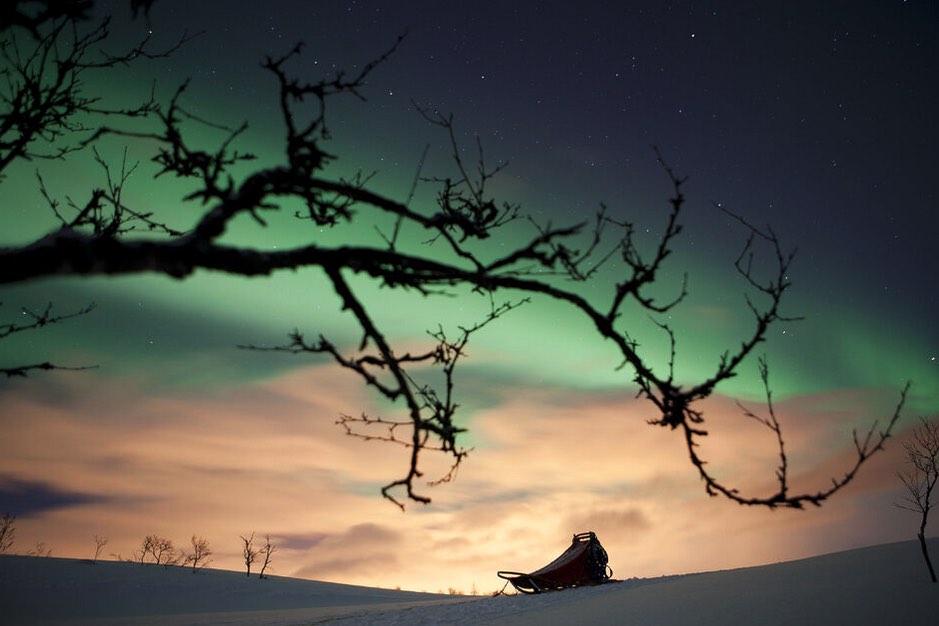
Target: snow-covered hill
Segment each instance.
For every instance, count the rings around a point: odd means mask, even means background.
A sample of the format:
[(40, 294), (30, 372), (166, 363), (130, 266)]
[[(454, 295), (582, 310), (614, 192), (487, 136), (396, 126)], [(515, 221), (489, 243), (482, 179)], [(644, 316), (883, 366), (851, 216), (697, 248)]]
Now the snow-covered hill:
[[(286, 626), (330, 623), (345, 626), (363, 624), (440, 625), (496, 624), (530, 626), (581, 624), (679, 625), (758, 624), (762, 626), (793, 625), (930, 624), (939, 618), (939, 585), (931, 583), (917, 543), (912, 541), (864, 548), (760, 567), (627, 581), (535, 596), (457, 597), (378, 589), (277, 577), (261, 580), (235, 572), (205, 570), (195, 574), (183, 568), (112, 562), (90, 563), (78, 560), (11, 556), (0, 556), (0, 624), (14, 626), (46, 625), (105, 626), (132, 625), (165, 626)], [(930, 539), (931, 551), (939, 561), (939, 538)]]

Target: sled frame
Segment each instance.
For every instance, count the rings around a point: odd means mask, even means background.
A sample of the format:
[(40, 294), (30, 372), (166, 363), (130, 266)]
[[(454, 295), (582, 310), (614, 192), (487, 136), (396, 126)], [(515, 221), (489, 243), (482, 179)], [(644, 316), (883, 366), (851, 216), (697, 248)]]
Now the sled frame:
[[(608, 565), (604, 565), (602, 573), (591, 578), (587, 574), (585, 568), (577, 569), (577, 561), (587, 559), (591, 544), (602, 553), (605, 562), (606, 553), (593, 531), (574, 534), (570, 547), (552, 562), (533, 572), (528, 573), (505, 570), (498, 571), (496, 575), (512, 584), (519, 593), (532, 594), (581, 586), (606, 583), (613, 574)], [(571, 578), (570, 570), (581, 574)]]

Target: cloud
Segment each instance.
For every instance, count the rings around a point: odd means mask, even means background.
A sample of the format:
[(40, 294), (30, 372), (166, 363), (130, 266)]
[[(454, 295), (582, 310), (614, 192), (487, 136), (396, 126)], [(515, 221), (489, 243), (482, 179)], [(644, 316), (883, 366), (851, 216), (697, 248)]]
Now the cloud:
[[(274, 572), (350, 583), (444, 591), (449, 587), (487, 591), (498, 588), (497, 569), (530, 570), (542, 566), (566, 548), (573, 533), (594, 529), (606, 548), (617, 576), (650, 576), (757, 563), (807, 555), (846, 543), (898, 539), (911, 521), (891, 505), (900, 438), (861, 472), (858, 482), (820, 510), (766, 512), (706, 496), (678, 432), (648, 425), (650, 406), (624, 392), (527, 387), (490, 381), (485, 406), (471, 416), (475, 447), (453, 482), (434, 488), (418, 483), (414, 486), (435, 499), (431, 506), (410, 505), (404, 514), (380, 497), (378, 488), (407, 469), (407, 449), (348, 438), (333, 423), (340, 412), (387, 414), (348, 373), (333, 367), (314, 366), (263, 382), (201, 393), (153, 389), (140, 379), (94, 380), (63, 376), (1, 396), (5, 430), (0, 442), (0, 475), (44, 488), (50, 494), (18, 528), (18, 543), (45, 542), (60, 556), (88, 557), (94, 534), (109, 537), (109, 551), (130, 554), (146, 533), (157, 533), (183, 543), (193, 534), (208, 538), (216, 554), (213, 566), (240, 569), (240, 536), (253, 531), (276, 541)], [(845, 390), (783, 401), (776, 407), (785, 429), (795, 487), (822, 488), (852, 464), (851, 427), (893, 408), (891, 395)], [(757, 493), (772, 492), (778, 457), (771, 431), (742, 415), (732, 399), (717, 396), (705, 405), (709, 435), (701, 443), (713, 470), (734, 484)], [(449, 459), (426, 453), (423, 458), (428, 481), (446, 472)], [(107, 494), (58, 506), (74, 494)]]
[(642, 536), (651, 526), (651, 522), (641, 509), (633, 507), (623, 509), (598, 509), (580, 512), (571, 515), (565, 520), (564, 525), (572, 529), (581, 529), (580, 533), (591, 529), (600, 534), (628, 531), (638, 538)]
[(40, 482), (4, 477), (0, 474), (0, 511), (12, 512), (21, 517), (27, 517), (54, 510), (82, 505), (113, 503), (115, 499), (107, 495), (99, 495), (61, 489)]
[(297, 572), (302, 576), (322, 578), (334, 580), (352, 574), (360, 576), (376, 573), (393, 571), (398, 564), (399, 556), (397, 549), (402, 540), (401, 534), (389, 527), (370, 522), (366, 523), (356, 524), (341, 532), (327, 535), (308, 552), (308, 564)]
[(275, 537), (278, 548), (290, 550), (301, 550), (305, 551), (316, 546), (324, 540), (328, 535), (326, 533), (319, 532), (315, 533), (292, 533), (280, 534)]

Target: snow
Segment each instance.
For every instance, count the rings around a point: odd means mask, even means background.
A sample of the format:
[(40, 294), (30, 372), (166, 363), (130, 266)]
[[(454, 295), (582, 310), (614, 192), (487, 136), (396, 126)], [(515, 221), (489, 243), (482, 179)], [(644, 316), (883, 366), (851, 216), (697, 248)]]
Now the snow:
[[(868, 547), (795, 561), (757, 567), (625, 581), (546, 594), (487, 597), (445, 596), (276, 577), (263, 580), (235, 572), (204, 570), (194, 574), (184, 568), (102, 561), (96, 564), (78, 560), (12, 556), (0, 556), (0, 624), (14, 626), (120, 626), (307, 626), (312, 624), (359, 625), (493, 625), (542, 626), (577, 624), (653, 624), (657, 626), (753, 624), (764, 626), (817, 624), (838, 625), (930, 623), (939, 610), (939, 585), (931, 583), (917, 541)], [(929, 539), (931, 554), (939, 561), (939, 538)]]

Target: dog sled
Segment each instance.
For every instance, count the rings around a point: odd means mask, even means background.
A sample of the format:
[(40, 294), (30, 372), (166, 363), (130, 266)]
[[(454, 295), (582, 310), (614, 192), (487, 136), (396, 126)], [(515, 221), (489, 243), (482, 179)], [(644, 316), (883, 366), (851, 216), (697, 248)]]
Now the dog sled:
[(522, 593), (531, 594), (580, 586), (601, 584), (610, 580), (612, 571), (608, 564), (608, 555), (593, 531), (574, 534), (570, 547), (554, 560), (538, 570), (528, 573), (509, 571), (498, 571), (497, 575), (513, 585), (516, 590)]

